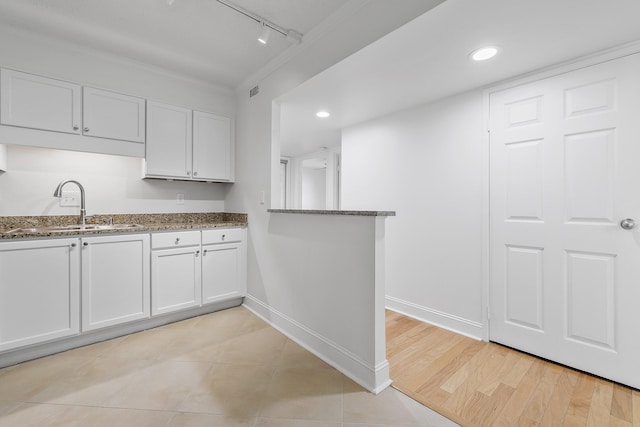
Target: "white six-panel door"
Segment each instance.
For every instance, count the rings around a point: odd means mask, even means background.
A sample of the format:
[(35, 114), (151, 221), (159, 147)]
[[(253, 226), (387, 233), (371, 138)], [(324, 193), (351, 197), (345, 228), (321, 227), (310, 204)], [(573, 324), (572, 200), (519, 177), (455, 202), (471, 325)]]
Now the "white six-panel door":
[(640, 228), (624, 229), (619, 223), (627, 217), (640, 222), (640, 55), (635, 55), (490, 94), (490, 202), (491, 222), (490, 339), (497, 342), (636, 387), (640, 387)]

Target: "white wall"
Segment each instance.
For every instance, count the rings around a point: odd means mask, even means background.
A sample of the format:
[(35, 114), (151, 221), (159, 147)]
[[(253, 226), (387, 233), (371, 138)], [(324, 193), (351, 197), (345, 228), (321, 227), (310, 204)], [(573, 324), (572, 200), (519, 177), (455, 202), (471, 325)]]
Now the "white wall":
[[(7, 172), (0, 174), (0, 216), (25, 215), (75, 215), (79, 213), (79, 207), (59, 207), (59, 199), (52, 196), (57, 184), (64, 179), (76, 179), (85, 187), (87, 214), (145, 213), (192, 212), (215, 212), (224, 211), (224, 197), (229, 184), (218, 184), (141, 179), (143, 159), (19, 146), (7, 146)], [(176, 204), (177, 193), (184, 194), (184, 204)], [(64, 189), (76, 191), (78, 187), (69, 183)]]
[(349, 216), (276, 213), (270, 216), (268, 223), (268, 251), (262, 252), (258, 263), (261, 274), (259, 283), (253, 283), (244, 304), (297, 342), (368, 389), (377, 392), (389, 385), (389, 366), (386, 360), (384, 317), (384, 240), (385, 218), (370, 216)]
[(326, 182), (327, 168), (312, 168), (302, 167), (301, 173), (302, 175), (302, 192), (301, 199), (302, 209), (326, 209)]
[[(318, 335), (327, 333), (322, 338), (327, 342), (332, 342), (344, 348), (350, 348), (349, 336), (361, 336), (372, 337), (373, 324), (354, 322), (349, 304), (366, 305), (373, 310), (372, 302), (362, 298), (349, 300), (347, 304), (331, 307), (327, 306), (318, 326), (309, 310), (300, 310), (295, 306), (300, 293), (305, 292), (302, 286), (309, 277), (303, 274), (296, 278), (283, 273), (303, 262), (314, 261), (319, 275), (313, 283), (332, 283), (331, 287), (317, 289), (323, 296), (340, 299), (337, 289), (350, 287), (348, 280), (332, 275), (331, 269), (335, 259), (331, 248), (335, 245), (347, 244), (351, 251), (371, 250), (369, 242), (357, 240), (344, 240), (343, 227), (327, 227), (326, 217), (311, 215), (300, 216), (295, 223), (298, 232), (303, 234), (319, 227), (325, 232), (313, 238), (322, 239), (324, 251), (317, 251), (311, 259), (304, 252), (292, 253), (277, 250), (279, 238), (269, 229), (272, 215), (266, 211), (272, 199), (277, 207), (280, 199), (280, 149), (277, 138), (272, 141), (272, 136), (278, 134), (277, 126), (271, 126), (280, 122), (278, 112), (272, 117), (273, 100), (377, 38), (433, 6), (422, 0), (406, 0), (401, 3), (384, 0), (363, 1), (357, 15), (346, 16), (335, 22), (335, 26), (292, 60), (259, 81), (253, 81), (244, 87), (240, 87), (237, 94), (236, 181), (225, 201), (225, 209), (232, 211), (247, 211), (249, 218), (248, 270), (248, 291), (250, 304), (263, 306), (271, 316), (290, 319), (287, 331), (292, 335), (300, 324)], [(350, 350), (363, 360), (371, 351), (372, 342)], [(253, 98), (248, 97), (248, 88), (257, 83), (261, 92)], [(267, 204), (260, 204), (261, 192), (266, 194)], [(307, 347), (313, 347), (313, 341), (299, 341)], [(377, 365), (369, 373), (375, 377)], [(326, 352), (320, 355), (328, 358), (329, 348)], [(358, 268), (346, 265), (346, 270)], [(373, 288), (366, 292), (373, 293)]]
[[(76, 214), (79, 208), (59, 208), (52, 195), (57, 183), (63, 179), (72, 178), (79, 180), (87, 189), (87, 208), (89, 213), (128, 213), (224, 211), (224, 199), (230, 184), (188, 183), (141, 179), (141, 159), (14, 146), (9, 146), (7, 156), (7, 173), (0, 173), (0, 215), (35, 215)], [(235, 95), (231, 90), (186, 79), (121, 58), (90, 50), (81, 50), (75, 46), (56, 43), (24, 33), (0, 28), (0, 66), (113, 90), (146, 98), (217, 113), (233, 117), (235, 113)], [(185, 202), (182, 206), (175, 203), (177, 193), (185, 194)]]
[(475, 337), (481, 338), (482, 276), (482, 200), (483, 188), (482, 95), (480, 91), (474, 91), (384, 117), (343, 130), (342, 153), (342, 201), (344, 209), (382, 209), (390, 207), (397, 211), (397, 216), (387, 221), (387, 304), (392, 308)]

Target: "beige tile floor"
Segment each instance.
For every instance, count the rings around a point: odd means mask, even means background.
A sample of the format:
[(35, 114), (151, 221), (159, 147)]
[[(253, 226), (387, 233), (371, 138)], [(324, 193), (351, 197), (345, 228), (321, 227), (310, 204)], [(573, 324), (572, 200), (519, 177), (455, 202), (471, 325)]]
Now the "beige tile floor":
[(237, 307), (32, 361), (0, 370), (0, 427), (42, 426), (173, 427), (180, 426), (314, 427), (455, 426), (455, 424), (391, 388), (376, 396), (370, 393), (287, 338), (242, 307)]

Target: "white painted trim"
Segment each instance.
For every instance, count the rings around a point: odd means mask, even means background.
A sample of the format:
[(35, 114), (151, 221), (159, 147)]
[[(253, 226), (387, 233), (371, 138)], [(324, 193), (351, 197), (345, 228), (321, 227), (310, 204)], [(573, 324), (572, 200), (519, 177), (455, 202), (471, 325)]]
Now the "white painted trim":
[(490, 320), (488, 314), (490, 306), (490, 249), (491, 245), (490, 212), (490, 133), (489, 94), (483, 90), (482, 99), (482, 144), (483, 148), (482, 161), (482, 212), (481, 216), (482, 224), (482, 243), (481, 252), (482, 274), (481, 314), (482, 324), (482, 340), (488, 342), (490, 339)]
[(27, 128), (5, 125), (0, 125), (0, 144), (15, 145), (59, 149), (82, 152), (89, 152), (103, 154), (118, 155), (143, 158), (145, 155), (145, 144), (141, 143), (110, 139), (106, 138), (99, 138), (75, 134), (70, 134), (45, 130)]
[(6, 172), (8, 163), (7, 160), (7, 146), (3, 144), (0, 144), (0, 173), (2, 172)]
[[(280, 187), (279, 166), (281, 151), (281, 124), (281, 105), (279, 101), (271, 101), (271, 133), (270, 156), (271, 160), (270, 165), (270, 188), (269, 186), (270, 195), (266, 209), (272, 209), (276, 207), (280, 207)], [(261, 189), (260, 191), (265, 191)]]
[(387, 296), (386, 301), (387, 309), (394, 311), (407, 316), (474, 339), (481, 340), (483, 329), (483, 324), (476, 322), (436, 310), (393, 297)]
[(585, 56), (571, 60), (499, 82), (483, 89), (483, 143), (485, 151), (483, 158), (483, 209), (482, 213), (483, 229), (482, 261), (483, 265), (482, 294), (483, 341), (490, 341), (490, 321), (487, 317), (488, 310), (490, 310), (491, 280), (491, 265), (490, 250), (491, 244), (490, 211), (490, 138), (489, 132), (490, 126), (490, 94), (497, 92), (548, 78), (624, 57), (640, 53), (640, 40), (601, 51)]
[(373, 390), (376, 394), (391, 384), (390, 375), (390, 370), (388, 362), (386, 358), (386, 329), (385, 306), (386, 274), (386, 217), (378, 215), (375, 219), (375, 236), (374, 259), (375, 267), (374, 278), (374, 363), (376, 366), (376, 381), (377, 387)]
[(389, 376), (389, 365), (386, 359), (382, 362), (372, 366), (351, 352), (262, 302), (254, 297), (247, 295), (244, 301), (244, 307), (292, 340), (368, 390), (376, 394), (388, 387), (391, 383)]
[[(137, 60), (130, 57), (111, 53), (91, 47), (73, 44), (66, 41), (47, 37), (37, 33), (26, 31), (21, 28), (11, 27), (6, 27), (2, 28), (2, 32), (9, 36), (13, 35), (29, 39), (36, 42), (44, 41), (58, 48), (77, 52), (79, 54), (87, 54), (103, 60), (109, 61), (126, 66), (132, 67), (161, 76), (182, 81), (187, 83), (199, 85), (207, 88), (223, 96), (227, 96), (231, 97), (235, 95), (234, 89), (225, 85), (214, 83), (209, 80), (192, 75), (185, 74), (182, 72), (168, 69), (168, 68)], [(32, 70), (24, 70), (20, 68), (10, 67), (10, 68), (32, 74), (40, 74)], [(56, 75), (47, 76), (61, 80), (66, 80), (65, 76)], [(144, 94), (129, 93), (127, 94), (147, 98)], [(90, 83), (85, 85), (92, 86)]]
[(552, 77), (573, 71), (609, 61), (638, 53), (640, 53), (640, 40), (599, 51), (589, 55), (584, 56), (556, 64), (498, 82), (487, 87), (482, 91), (489, 94), (507, 89), (529, 83)]
[(311, 31), (303, 36), (302, 42), (289, 48), (269, 62), (255, 73), (246, 79), (235, 88), (240, 92), (245, 92), (262, 80), (306, 50), (313, 46), (315, 42), (331, 32), (342, 22), (347, 18), (355, 14), (371, 0), (349, 0), (345, 5), (340, 8), (323, 21)]

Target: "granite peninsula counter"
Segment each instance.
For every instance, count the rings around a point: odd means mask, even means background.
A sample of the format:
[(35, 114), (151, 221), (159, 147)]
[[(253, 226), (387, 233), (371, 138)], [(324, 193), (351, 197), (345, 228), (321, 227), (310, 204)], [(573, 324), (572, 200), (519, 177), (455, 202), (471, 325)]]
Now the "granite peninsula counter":
[(348, 210), (315, 210), (293, 209), (268, 209), (269, 213), (299, 214), (318, 215), (333, 215), (356, 216), (395, 216), (397, 212), (393, 211), (370, 211)]

